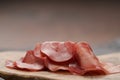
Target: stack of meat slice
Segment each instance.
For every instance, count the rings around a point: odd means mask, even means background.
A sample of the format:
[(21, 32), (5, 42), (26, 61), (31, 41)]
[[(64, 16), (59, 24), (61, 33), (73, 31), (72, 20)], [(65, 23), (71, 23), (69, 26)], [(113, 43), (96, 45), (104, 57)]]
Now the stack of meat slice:
[(47, 70), (54, 71), (63, 70), (71, 72), (72, 74), (83, 75), (103, 75), (107, 74), (120, 72), (120, 66), (114, 66), (110, 64), (104, 64), (100, 62), (93, 52), (93, 51), (88, 43), (84, 42), (73, 42), (69, 41), (63, 42), (54, 41), (50, 41), (48, 42), (44, 42), (40, 44), (37, 44), (34, 50), (31, 50), (27, 51), (25, 57), (24, 57), (17, 61), (12, 61), (10, 60), (6, 61), (6, 67), (11, 68), (24, 70), (35, 71)]

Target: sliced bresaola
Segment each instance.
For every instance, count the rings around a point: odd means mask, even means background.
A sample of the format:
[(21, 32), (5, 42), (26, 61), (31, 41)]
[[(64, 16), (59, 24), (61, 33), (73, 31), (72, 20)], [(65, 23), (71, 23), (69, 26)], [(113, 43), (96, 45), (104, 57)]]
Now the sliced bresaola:
[(41, 44), (41, 52), (48, 56), (50, 59), (56, 62), (64, 62), (70, 60), (73, 56), (73, 51), (72, 53), (73, 49), (72, 50), (73, 43), (71, 42), (61, 42), (53, 41), (51, 42), (45, 42)]
[(5, 65), (7, 66), (5, 67), (12, 68), (16, 68), (15, 64), (17, 64), (13, 61), (9, 60), (7, 60)]
[(41, 44), (39, 43), (38, 42), (35, 46), (34, 51), (33, 49), (34, 53), (34, 57), (35, 56), (39, 58), (42, 58), (41, 48)]
[(94, 74), (92, 75), (97, 74), (99, 75), (108, 74), (108, 73), (102, 66), (100, 62), (93, 52), (89, 44), (85, 42), (79, 42), (75, 44), (76, 50), (76, 56), (75, 56), (77, 60), (78, 64), (78, 66), (81, 68), (79, 68), (82, 73), (82, 75), (88, 74), (92, 74), (90, 75)]
[(47, 68), (51, 71), (66, 70), (68, 70), (69, 67), (67, 66), (70, 65), (66, 62), (59, 63), (57, 62), (52, 61), (48, 58), (46, 58), (48, 57), (44, 58), (44, 63)]
[(6, 67), (11, 68), (26, 70), (33, 71), (37, 71), (46, 69), (46, 68), (51, 71), (65, 70), (71, 72), (72, 74), (83, 75), (103, 75), (107, 74), (116, 73), (120, 72), (120, 65), (115, 66), (115, 65), (108, 63), (101, 63), (98, 58), (97, 58), (93, 52), (93, 51), (88, 43), (84, 42), (73, 42), (69, 41), (63, 42), (53, 41), (49, 41), (51, 42), (44, 42), (40, 44), (39, 42), (35, 47), (34, 50), (29, 50), (24, 57), (17, 61), (12, 61), (8, 60), (6, 63)]
[[(66, 41), (68, 42), (60, 42), (52, 41), (54, 42), (49, 43), (51, 42), (46, 42), (42, 44), (41, 45), (41, 52), (47, 56), (48, 57), (44, 58), (44, 63), (47, 68), (51, 71), (66, 70), (70, 69), (69, 68), (69, 64), (72, 58), (73, 58), (74, 48), (74, 42)], [(48, 51), (45, 51), (46, 50)]]
[(22, 58), (17, 61), (13, 62), (8, 60), (6, 63), (6, 66), (10, 68), (24, 69), (26, 70), (35, 71), (42, 70), (44, 67), (43, 61), (41, 57), (41, 59), (37, 57), (35, 57), (34, 53), (31, 49), (29, 52), (28, 50), (25, 56), (25, 57)]
[(115, 65), (111, 63), (102, 63), (103, 68), (107, 70), (109, 74), (120, 73), (120, 65)]

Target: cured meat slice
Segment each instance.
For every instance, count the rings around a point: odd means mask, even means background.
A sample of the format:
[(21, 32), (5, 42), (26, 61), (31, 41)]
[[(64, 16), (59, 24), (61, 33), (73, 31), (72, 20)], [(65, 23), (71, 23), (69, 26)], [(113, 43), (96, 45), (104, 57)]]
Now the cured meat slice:
[(23, 69), (31, 71), (35, 71), (42, 70), (44, 66), (40, 64), (36, 63), (30, 64), (22, 62), (24, 60), (22, 59), (18, 61), (17, 60), (15, 66), (20, 69)]
[[(58, 42), (55, 41), (51, 42), (45, 42), (41, 44), (41, 52), (48, 56), (50, 59), (56, 62), (64, 62), (71, 59), (73, 56), (72, 51), (71, 47), (72, 49), (72, 43), (68, 42), (69, 43), (62, 42)], [(71, 46), (66, 46), (68, 44)]]
[(80, 67), (84, 69), (85, 68), (95, 67), (99, 65), (100, 63), (96, 57), (93, 53), (90, 47), (87, 43), (84, 42), (80, 43), (80, 42), (76, 44), (76, 51), (77, 55), (76, 53), (77, 57), (77, 58), (79, 62), (79, 65), (82, 66)]
[(75, 48), (76, 46), (76, 54), (77, 52), (76, 57), (77, 61), (80, 67), (84, 72), (84, 74), (85, 74), (89, 73), (87, 74), (91, 73), (95, 74), (93, 73), (98, 74), (108, 74), (108, 73), (102, 66), (98, 59), (93, 53), (92, 49), (91, 48), (88, 44), (89, 43), (84, 42), (80, 43), (79, 41), (78, 44), (77, 42)]
[(111, 63), (103, 63), (103, 68), (107, 70), (110, 74), (117, 73), (119, 73), (120, 71), (120, 65), (114, 65)]
[(32, 71), (42, 70), (44, 67), (43, 60), (39, 58), (35, 57), (33, 51), (31, 50), (32, 51), (28, 51), (25, 56), (26, 57), (22, 58), (19, 60), (15, 62), (15, 66), (20, 69), (24, 69)]
[(37, 43), (34, 49), (34, 55), (39, 58), (43, 57), (42, 56), (41, 51), (41, 44), (39, 43)]
[(86, 69), (83, 69), (75, 63), (76, 64), (70, 64), (69, 66), (69, 70), (72, 74), (79, 75), (105, 75), (106, 74), (103, 68), (101, 66), (101, 69), (97, 68), (91, 68), (84, 70)]
[(20, 61), (16, 62), (16, 66), (20, 68), (23, 68), (31, 70), (40, 70), (44, 68), (44, 65), (42, 57), (40, 58), (41, 57), (37, 57), (34, 55), (34, 51), (31, 50), (27, 52), (24, 58)]
[(12, 68), (16, 68), (15, 63), (14, 61), (8, 60), (7, 60), (5, 65), (7, 66), (5, 67)]
[(72, 74), (76, 74), (79, 75), (77, 74), (82, 75), (84, 74), (82, 69), (81, 68), (78, 64), (77, 60), (74, 58), (73, 60), (69, 65), (69, 70)]
[(28, 50), (25, 56), (22, 61), (24, 63), (32, 64), (35, 63), (43, 64), (42, 58), (39, 58), (35, 56), (33, 51), (31, 49), (29, 52)]
[(66, 70), (68, 70), (68, 63), (59, 63), (51, 61), (50, 59), (46, 57), (45, 59), (44, 57), (45, 66), (51, 71)]

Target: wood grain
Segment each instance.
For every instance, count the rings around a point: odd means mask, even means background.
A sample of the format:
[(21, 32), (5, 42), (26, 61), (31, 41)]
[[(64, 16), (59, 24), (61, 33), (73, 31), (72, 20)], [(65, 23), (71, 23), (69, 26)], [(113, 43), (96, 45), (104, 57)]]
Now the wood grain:
[[(9, 51), (5, 52), (1, 52), (0, 55), (0, 76), (1, 76), (6, 79), (13, 80), (120, 80), (120, 73), (116, 74), (114, 74), (103, 76), (81, 76), (73, 75), (67, 72), (54, 72), (56, 73), (52, 72), (44, 71), (35, 72), (23, 71), (19, 70), (11, 69), (5, 67), (5, 61), (9, 59), (10, 60), (17, 60), (21, 57), (25, 55), (25, 52), (19, 51)], [(115, 64), (120, 64), (120, 57), (119, 59), (120, 53), (110, 53), (112, 54), (98, 56), (98, 58), (102, 61), (107, 62), (111, 62)]]

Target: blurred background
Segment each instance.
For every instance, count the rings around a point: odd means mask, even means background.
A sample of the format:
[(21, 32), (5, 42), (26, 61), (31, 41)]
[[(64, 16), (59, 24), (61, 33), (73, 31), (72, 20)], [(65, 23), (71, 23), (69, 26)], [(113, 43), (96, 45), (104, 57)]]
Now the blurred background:
[(108, 0), (92, 0), (70, 1), (63, 1), (65, 0), (59, 1), (33, 1), (29, 0), (27, 1), (0, 1), (0, 51), (17, 50), (24, 50), (33, 49), (35, 45), (37, 42), (52, 41), (65, 41), (69, 40), (74, 41), (86, 41), (90, 43), (90, 44), (93, 48), (95, 52), (95, 54), (102, 54), (120, 51), (120, 8), (119, 1), (113, 0), (114, 1)]

